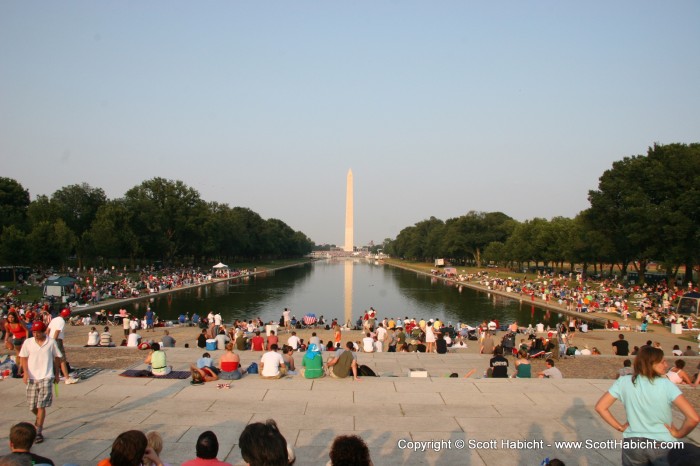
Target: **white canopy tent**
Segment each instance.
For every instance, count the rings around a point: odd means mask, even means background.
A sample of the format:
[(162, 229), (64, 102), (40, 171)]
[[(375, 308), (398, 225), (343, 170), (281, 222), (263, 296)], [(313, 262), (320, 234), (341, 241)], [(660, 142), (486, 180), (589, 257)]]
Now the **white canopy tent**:
[(214, 273), (216, 276), (218, 272), (225, 272), (227, 278), (230, 277), (230, 271), (229, 266), (220, 262), (219, 263), (215, 265), (212, 268), (214, 269)]

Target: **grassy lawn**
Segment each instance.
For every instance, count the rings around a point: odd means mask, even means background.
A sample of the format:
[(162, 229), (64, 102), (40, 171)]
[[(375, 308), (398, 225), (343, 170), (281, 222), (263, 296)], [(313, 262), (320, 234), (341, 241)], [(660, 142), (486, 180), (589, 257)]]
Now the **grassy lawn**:
[[(450, 266), (457, 269), (458, 274), (474, 274), (487, 272), (490, 277), (509, 278), (521, 280), (526, 277), (532, 279), (537, 277), (536, 273), (524, 273), (510, 270), (506, 268), (492, 268), (484, 266), (480, 267), (456, 266)], [(385, 259), (385, 262), (391, 264), (406, 267), (411, 269), (429, 273), (432, 269), (438, 269), (431, 263), (403, 260), (393, 259)]]
[(20, 294), (16, 297), (25, 302), (30, 302), (41, 299), (43, 296), (43, 288), (39, 286), (23, 285), (18, 285), (14, 282), (10, 281), (8, 282), (0, 282), (0, 289), (2, 289), (2, 294), (4, 295), (11, 290), (19, 290)]

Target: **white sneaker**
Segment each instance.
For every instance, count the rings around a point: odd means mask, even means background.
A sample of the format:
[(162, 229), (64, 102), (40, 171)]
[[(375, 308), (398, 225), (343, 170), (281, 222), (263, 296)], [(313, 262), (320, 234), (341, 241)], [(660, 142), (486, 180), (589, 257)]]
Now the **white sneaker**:
[(79, 382), (79, 380), (74, 378), (69, 377), (69, 378), (65, 380), (65, 384), (74, 384)]

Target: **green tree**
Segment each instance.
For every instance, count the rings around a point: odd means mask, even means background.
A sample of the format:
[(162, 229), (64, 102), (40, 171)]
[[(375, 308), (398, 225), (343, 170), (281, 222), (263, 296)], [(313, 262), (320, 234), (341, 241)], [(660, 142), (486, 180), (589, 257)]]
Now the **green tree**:
[(504, 242), (512, 232), (516, 222), (508, 216), (500, 212), (481, 212), (471, 211), (460, 217), (447, 220), (443, 242), (446, 256), (467, 260), (471, 259), (477, 267), (481, 267), (482, 259), (482, 252), (487, 245), (492, 242)]
[(45, 195), (39, 195), (35, 200), (30, 203), (27, 214), (30, 226), (30, 229), (42, 222), (47, 222), (51, 223), (59, 218), (54, 206), (50, 201), (49, 197)]
[(657, 234), (656, 256), (669, 266), (669, 272), (673, 271), (673, 276), (680, 265), (685, 265), (685, 283), (692, 281), (692, 268), (700, 263), (700, 144), (686, 144), (655, 145), (648, 150), (649, 170), (650, 174), (649, 181), (651, 203), (658, 205), (659, 222), (661, 234)]
[(602, 272), (603, 263), (613, 264), (615, 256), (613, 244), (606, 235), (594, 228), (589, 218), (590, 214), (590, 210), (586, 210), (579, 213), (573, 221), (573, 226), (570, 232), (570, 242), (571, 252), (570, 263), (581, 263), (584, 274), (587, 270), (589, 264), (594, 264), (594, 272), (600, 264), (601, 274)]
[(138, 239), (132, 228), (132, 214), (126, 206), (124, 200), (113, 200), (106, 203), (99, 208), (89, 231), (88, 231), (95, 254), (107, 259), (129, 258), (133, 266), (140, 251)]
[(546, 244), (545, 260), (559, 265), (559, 269), (563, 269), (563, 265), (565, 261), (573, 261), (572, 231), (574, 227), (574, 220), (563, 217), (554, 217), (548, 223), (546, 236), (547, 246)]
[(7, 265), (19, 265), (28, 260), (27, 239), (25, 233), (17, 226), (11, 225), (4, 228), (0, 237), (0, 257)]
[(685, 262), (689, 271), (698, 260), (698, 247), (700, 243), (700, 177), (697, 171), (700, 167), (700, 144), (687, 144), (655, 145), (649, 149), (646, 155), (627, 157), (617, 162), (600, 177), (598, 189), (589, 192), (590, 207), (588, 218), (595, 229), (601, 232), (612, 242), (616, 260), (625, 274), (630, 261), (639, 273), (640, 280), (644, 280), (647, 263), (655, 257), (663, 258), (665, 263)]
[(236, 230), (241, 232), (241, 236), (239, 244), (240, 250), (240, 254), (244, 257), (251, 259), (255, 259), (261, 257), (265, 254), (265, 246), (263, 236), (263, 231), (265, 222), (260, 215), (248, 208), (238, 207), (232, 208), (232, 217)]
[(40, 222), (34, 226), (27, 238), (28, 247), (31, 252), (31, 258), (34, 263), (43, 266), (59, 266), (64, 264), (74, 246), (75, 237), (73, 233), (61, 219), (51, 223), (44, 221)]
[(24, 230), (27, 217), (27, 213), (30, 202), (29, 192), (19, 183), (13, 179), (4, 177), (0, 177), (0, 233), (5, 227), (14, 226)]
[(85, 255), (89, 248), (92, 239), (86, 234), (96, 217), (98, 211), (107, 201), (104, 191), (100, 188), (94, 188), (85, 183), (66, 186), (53, 193), (50, 200), (54, 213), (61, 219), (72, 232), (75, 239), (74, 244), (79, 267), (81, 267)]
[[(431, 255), (436, 253), (434, 241), (440, 234), (431, 234), (432, 231), (436, 229), (441, 232), (444, 227), (444, 222), (432, 216), (430, 219), (416, 223), (414, 226), (405, 228), (401, 231), (394, 242), (393, 247), (397, 256), (421, 260), (432, 259), (437, 256)], [(430, 237), (431, 244), (427, 243)]]
[(170, 262), (177, 256), (184, 253), (193, 253), (196, 248), (192, 245), (202, 240), (204, 219), (201, 213), (206, 207), (198, 192), (181, 181), (173, 181), (154, 177), (127, 191), (124, 198), (126, 208), (133, 213), (132, 228), (142, 249), (151, 259), (158, 258)]
[(107, 202), (106, 196), (104, 192), (101, 188), (94, 188), (85, 183), (66, 186), (53, 193), (50, 201), (54, 206), (54, 211), (65, 223), (77, 237), (80, 237), (83, 233), (89, 229), (97, 214), (99, 208)]
[(482, 256), (483, 260), (488, 261), (492, 261), (501, 264), (507, 262), (507, 258), (506, 254), (505, 243), (495, 241), (490, 243), (484, 248), (484, 252)]
[(533, 229), (530, 220), (522, 223), (518, 223), (504, 245), (505, 254), (509, 261), (517, 262), (520, 267), (524, 263), (528, 263), (534, 259), (537, 255), (532, 239), (534, 236)]

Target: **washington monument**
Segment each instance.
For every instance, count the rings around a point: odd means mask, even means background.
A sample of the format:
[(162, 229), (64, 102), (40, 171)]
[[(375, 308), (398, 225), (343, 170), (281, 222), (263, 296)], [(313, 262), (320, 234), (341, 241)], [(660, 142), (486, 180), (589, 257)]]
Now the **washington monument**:
[(345, 234), (344, 252), (353, 252), (354, 248), (354, 228), (353, 219), (354, 215), (353, 198), (353, 176), (351, 168), (347, 175), (346, 200)]

